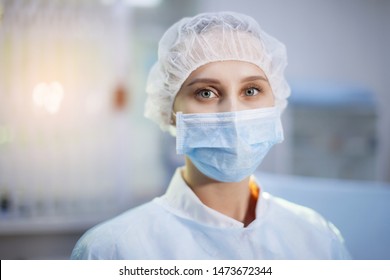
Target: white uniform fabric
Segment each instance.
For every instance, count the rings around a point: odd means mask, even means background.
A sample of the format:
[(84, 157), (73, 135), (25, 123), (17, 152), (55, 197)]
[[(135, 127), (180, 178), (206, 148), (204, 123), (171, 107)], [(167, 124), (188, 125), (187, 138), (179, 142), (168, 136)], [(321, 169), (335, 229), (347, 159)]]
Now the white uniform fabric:
[(178, 168), (172, 179), (166, 194), (150, 202), (126, 212), (89, 230), (77, 243), (72, 253), (71, 259), (232, 259), (346, 259), (350, 257), (344, 245), (340, 234), (334, 226), (312, 210), (275, 197), (265, 192), (261, 192), (256, 208), (256, 219), (246, 228), (242, 223), (224, 215), (204, 205), (185, 183)]

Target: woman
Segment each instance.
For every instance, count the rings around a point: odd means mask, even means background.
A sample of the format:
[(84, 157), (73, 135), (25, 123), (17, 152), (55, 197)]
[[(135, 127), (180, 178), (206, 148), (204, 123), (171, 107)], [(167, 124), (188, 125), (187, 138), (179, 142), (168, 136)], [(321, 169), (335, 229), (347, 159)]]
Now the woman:
[(177, 153), (185, 155), (185, 167), (178, 168), (170, 183), (166, 194), (146, 204), (129, 211), (88, 231), (77, 244), (72, 254), (72, 259), (341, 259), (349, 257), (339, 233), (336, 228), (314, 211), (262, 192), (253, 174), (270, 148), (284, 139), (280, 118), (290, 91), (283, 74), (286, 64), (285, 46), (262, 31), (256, 22), (248, 16), (230, 12), (200, 14), (192, 18), (184, 18), (167, 30), (159, 44), (159, 56), (149, 75), (147, 90), (148, 96), (145, 115), (158, 123), (162, 129), (176, 135)]

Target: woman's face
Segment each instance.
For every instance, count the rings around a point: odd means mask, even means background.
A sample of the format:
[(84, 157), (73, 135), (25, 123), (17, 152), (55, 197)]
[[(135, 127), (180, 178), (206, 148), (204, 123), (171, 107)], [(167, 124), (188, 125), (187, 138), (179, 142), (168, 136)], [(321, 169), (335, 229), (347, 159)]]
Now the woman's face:
[(192, 72), (183, 84), (175, 99), (173, 107), (174, 112), (183, 112), (184, 114), (193, 113), (203, 113), (226, 112), (255, 109), (274, 106), (274, 98), (273, 93), (267, 78), (262, 70), (255, 65), (247, 62), (237, 61), (219, 61), (206, 64)]

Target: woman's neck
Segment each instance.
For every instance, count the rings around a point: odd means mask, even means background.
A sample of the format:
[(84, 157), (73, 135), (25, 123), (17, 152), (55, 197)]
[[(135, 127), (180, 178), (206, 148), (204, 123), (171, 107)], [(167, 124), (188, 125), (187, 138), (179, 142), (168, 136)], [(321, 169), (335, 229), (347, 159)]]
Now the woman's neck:
[(255, 211), (257, 199), (251, 195), (251, 191), (249, 187), (249, 177), (239, 182), (228, 183), (216, 181), (206, 176), (197, 169), (190, 160), (186, 156), (186, 163), (185, 167), (182, 171), (182, 177), (197, 196), (205, 205), (223, 214), (241, 222), (246, 226), (250, 224), (255, 218)]

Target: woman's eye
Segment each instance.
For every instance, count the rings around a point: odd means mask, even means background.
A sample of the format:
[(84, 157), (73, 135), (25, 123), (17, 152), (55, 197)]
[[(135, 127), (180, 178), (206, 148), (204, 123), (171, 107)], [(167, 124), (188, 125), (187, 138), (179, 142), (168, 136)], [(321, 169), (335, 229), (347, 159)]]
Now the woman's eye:
[(216, 97), (216, 95), (213, 91), (209, 90), (202, 90), (198, 92), (197, 95), (202, 98), (209, 99), (207, 98), (212, 98)]
[(256, 88), (249, 88), (245, 90), (245, 95), (248, 96), (254, 96), (258, 94), (259, 92), (260, 91)]

